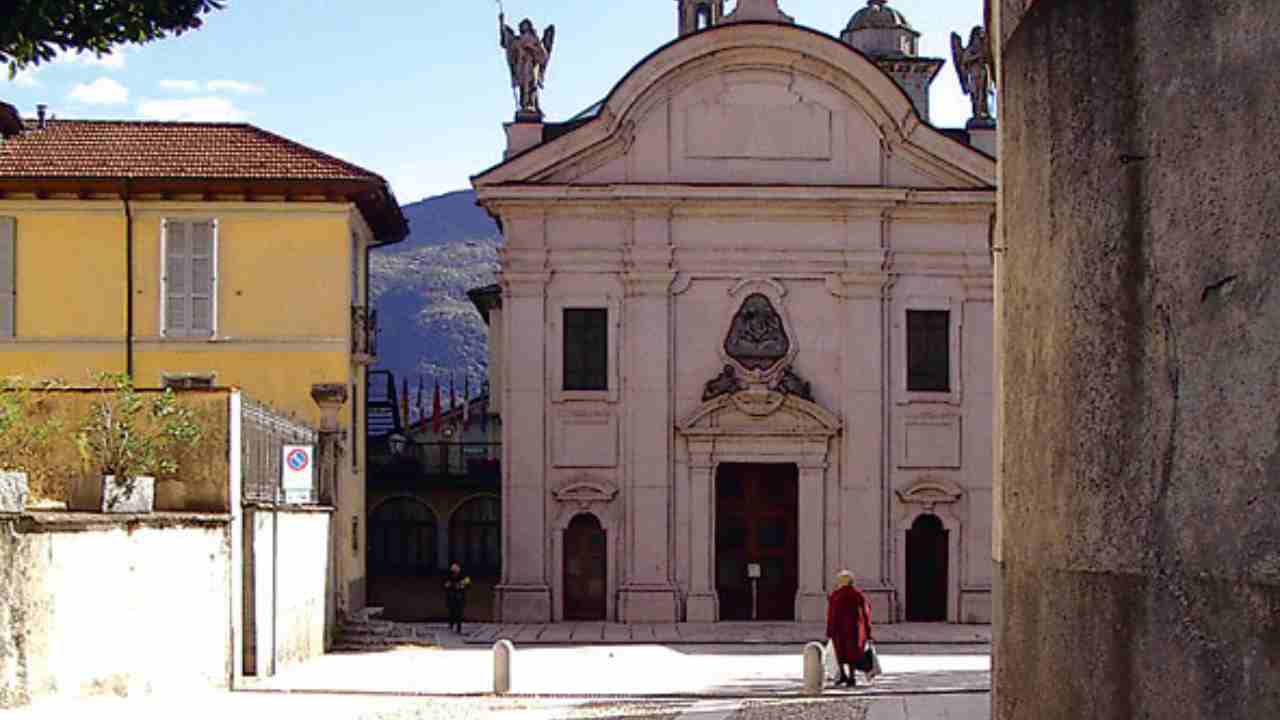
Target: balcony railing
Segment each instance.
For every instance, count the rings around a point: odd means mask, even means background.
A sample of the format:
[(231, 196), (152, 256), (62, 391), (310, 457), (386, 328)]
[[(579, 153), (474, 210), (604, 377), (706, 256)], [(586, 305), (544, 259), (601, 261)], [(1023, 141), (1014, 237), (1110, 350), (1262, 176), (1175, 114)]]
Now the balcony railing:
[(377, 309), (361, 306), (352, 306), (352, 352), (357, 362), (364, 364), (371, 364), (377, 356)]
[(407, 443), (401, 456), (409, 458), (417, 464), (423, 475), (474, 479), (479, 482), (492, 475), (497, 476), (501, 454), (501, 443)]

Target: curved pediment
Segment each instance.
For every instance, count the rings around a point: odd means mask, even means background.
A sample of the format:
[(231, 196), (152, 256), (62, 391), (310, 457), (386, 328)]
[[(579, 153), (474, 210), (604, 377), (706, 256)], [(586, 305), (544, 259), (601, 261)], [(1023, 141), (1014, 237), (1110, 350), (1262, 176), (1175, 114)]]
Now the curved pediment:
[(583, 504), (588, 503), (609, 503), (618, 493), (617, 487), (605, 480), (591, 478), (574, 480), (552, 492), (555, 499), (562, 502)]
[[(930, 187), (989, 189), (995, 185), (995, 163), (991, 158), (946, 136), (921, 120), (906, 93), (872, 61), (838, 39), (811, 29), (783, 24), (746, 22), (727, 24), (687, 36), (662, 47), (631, 70), (613, 89), (592, 119), (473, 178), (476, 188), (512, 183), (712, 182), (729, 177), (747, 172), (759, 182), (791, 183), (798, 169), (808, 168), (813, 183), (850, 182), (879, 185), (881, 145), (892, 161), (912, 167), (902, 175)], [(783, 168), (775, 178), (770, 163)]]
[(951, 481), (938, 477), (927, 477), (919, 479), (905, 488), (895, 491), (899, 498), (903, 503), (925, 505), (931, 507), (940, 504), (948, 504), (957, 502), (963, 495), (963, 489)]
[(710, 400), (701, 405), (677, 424), (678, 430), (686, 436), (745, 435), (798, 435), (831, 437), (841, 431), (841, 423), (838, 417), (815, 403), (798, 397), (771, 390), (747, 389)]

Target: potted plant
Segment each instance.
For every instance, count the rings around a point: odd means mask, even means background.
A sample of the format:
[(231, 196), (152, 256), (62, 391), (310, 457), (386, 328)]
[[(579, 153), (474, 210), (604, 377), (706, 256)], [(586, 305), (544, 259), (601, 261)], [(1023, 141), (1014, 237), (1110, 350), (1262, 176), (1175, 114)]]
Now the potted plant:
[(155, 475), (172, 475), (178, 469), (174, 454), (178, 447), (198, 442), (203, 432), (191, 409), (180, 404), (171, 388), (150, 397), (138, 392), (127, 375), (102, 373), (96, 379), (105, 392), (92, 405), (77, 437), (77, 445), (87, 471), (100, 473), (102, 480), (101, 511), (105, 513), (150, 513), (154, 506)]
[(0, 513), (22, 513), (26, 508), (32, 482), (45, 490), (53, 470), (50, 458), (50, 451), (62, 428), (62, 422), (47, 398), (34, 392), (32, 388), (43, 389), (17, 378), (0, 378)]

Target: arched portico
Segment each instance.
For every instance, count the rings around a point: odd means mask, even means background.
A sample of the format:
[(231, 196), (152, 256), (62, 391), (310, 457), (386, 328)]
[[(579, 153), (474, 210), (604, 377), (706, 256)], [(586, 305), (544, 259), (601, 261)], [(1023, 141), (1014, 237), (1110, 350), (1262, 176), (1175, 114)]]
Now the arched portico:
[(824, 587), (826, 478), (835, 439), (842, 429), (837, 417), (811, 401), (769, 390), (749, 389), (707, 401), (676, 427), (687, 448), (690, 505), (681, 511), (688, 514), (690, 561), (686, 616), (688, 622), (715, 622), (721, 618), (715, 582), (716, 527), (715, 486), (717, 469), (723, 463), (795, 464), (799, 477), (799, 566), (795, 616), (797, 621), (818, 621), (825, 618), (826, 597)]

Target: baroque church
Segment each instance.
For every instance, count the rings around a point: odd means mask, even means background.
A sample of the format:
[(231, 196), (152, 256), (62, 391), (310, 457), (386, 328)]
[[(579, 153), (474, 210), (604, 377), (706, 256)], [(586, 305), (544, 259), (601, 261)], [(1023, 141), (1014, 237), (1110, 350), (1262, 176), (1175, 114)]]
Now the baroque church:
[(618, 622), (822, 621), (836, 572), (848, 568), (872, 601), (875, 621), (991, 622), (992, 613), (993, 227), (996, 177), (993, 128), (939, 129), (930, 123), (929, 88), (945, 62), (918, 55), (919, 33), (884, 0), (870, 0), (837, 36), (799, 25), (772, 0), (743, 0), (728, 14), (723, 0), (676, 0), (678, 36), (625, 74), (602, 102), (565, 123), (523, 111), (507, 127), (506, 160), (472, 178), (479, 202), (499, 223), (505, 239), (498, 292), (483, 308), (490, 326), (492, 410), (502, 416), (502, 569), (494, 606), (500, 622), (603, 620)]

